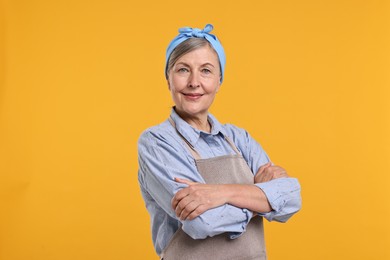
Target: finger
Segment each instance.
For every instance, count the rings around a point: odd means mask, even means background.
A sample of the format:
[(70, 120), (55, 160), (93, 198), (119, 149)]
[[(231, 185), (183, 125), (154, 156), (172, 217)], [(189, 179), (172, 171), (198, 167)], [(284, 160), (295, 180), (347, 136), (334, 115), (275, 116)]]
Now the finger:
[(278, 172), (278, 167), (276, 166), (270, 166), (268, 167), (264, 170), (265, 175), (266, 174), (274, 174), (277, 170)]
[(268, 181), (269, 177), (269, 173), (267, 173), (263, 172), (259, 177), (258, 179), (258, 183), (260, 183)]
[(199, 203), (198, 205), (195, 201), (192, 201), (186, 205), (184, 209), (182, 209), (182, 210), (179, 216), (178, 216), (182, 221), (187, 219), (190, 214), (198, 207), (199, 207)]
[(270, 171), (271, 169), (274, 170), (281, 171), (285, 171), (285, 169), (281, 167), (276, 165), (271, 165), (273, 166), (269, 167)]
[(189, 193), (188, 188), (185, 188), (181, 190), (176, 193), (172, 199), (171, 204), (172, 208), (175, 210), (177, 206), (178, 203), (184, 198), (189, 195)]
[(259, 170), (260, 174), (261, 173), (266, 169), (271, 166), (271, 162), (267, 162), (267, 163), (261, 166)]
[(285, 178), (289, 177), (289, 176), (286, 171), (282, 171), (278, 173), (278, 178), (287, 177)]
[(273, 174), (271, 173), (267, 173), (265, 174), (264, 175), (264, 182), (267, 182), (273, 179)]
[(180, 217), (183, 211), (192, 201), (193, 203), (193, 200), (187, 196), (178, 203), (176, 208), (174, 209), (175, 211), (175, 213), (177, 217)]
[(202, 204), (200, 205), (196, 208), (187, 216), (187, 220), (192, 220), (204, 213), (204, 212), (208, 210), (208, 208), (204, 205)]
[(261, 166), (256, 174), (257, 175), (258, 174), (262, 174), (267, 167), (271, 166), (271, 162), (269, 162)]
[(258, 173), (255, 177), (255, 183), (259, 183), (264, 182), (265, 175), (264, 171), (263, 173), (259, 174)]
[(267, 167), (267, 172), (271, 173), (273, 177), (272, 178), (272, 179), (284, 177), (288, 177), (287, 173), (286, 173), (285, 169), (279, 166), (272, 166), (268, 168)]
[(190, 185), (196, 184), (196, 182), (193, 182), (189, 180), (179, 178), (175, 177), (174, 180), (179, 183)]
[(282, 168), (280, 167), (276, 169), (275, 172), (275, 176), (280, 178), (281, 177), (286, 176), (287, 174), (285, 170)]

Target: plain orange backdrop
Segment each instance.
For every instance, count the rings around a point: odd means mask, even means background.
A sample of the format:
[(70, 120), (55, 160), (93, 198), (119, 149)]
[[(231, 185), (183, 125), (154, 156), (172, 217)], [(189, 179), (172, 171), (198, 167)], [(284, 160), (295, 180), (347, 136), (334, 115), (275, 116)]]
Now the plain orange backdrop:
[(166, 119), (172, 105), (164, 75), (165, 48), (181, 26), (202, 27), (211, 22), (226, 51), (227, 63), (225, 80), (211, 110), (221, 122), (232, 123), (244, 128), (260, 142), (275, 163), (284, 167), (302, 183), (303, 209), (286, 224), (265, 223), (266, 241), (269, 259), (311, 259), (390, 259), (390, 7), (388, 1), (349, 1), (345, 0), (313, 1), (183, 1), (65, 0), (1, 0), (0, 9), (0, 260), (16, 260), (157, 259), (152, 244), (148, 215), (141, 197), (137, 179), (137, 139), (143, 130)]

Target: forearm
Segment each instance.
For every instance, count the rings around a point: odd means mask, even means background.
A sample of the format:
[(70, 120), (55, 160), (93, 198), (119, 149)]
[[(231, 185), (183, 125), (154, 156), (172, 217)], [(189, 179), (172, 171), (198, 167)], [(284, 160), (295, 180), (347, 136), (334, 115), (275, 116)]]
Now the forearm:
[(272, 208), (265, 194), (261, 189), (254, 185), (236, 184), (225, 184), (221, 186), (222, 192), (226, 199), (226, 203), (235, 206), (239, 208), (245, 208), (250, 210), (254, 212), (264, 213), (271, 212)]
[(210, 209), (200, 215), (194, 219), (181, 221), (183, 225), (182, 230), (194, 239), (203, 239), (207, 237), (212, 237), (219, 234), (224, 233), (228, 233), (231, 239), (238, 237), (246, 230), (246, 227), (253, 215), (253, 213), (249, 210), (238, 208), (231, 205), (226, 204), (215, 208)]

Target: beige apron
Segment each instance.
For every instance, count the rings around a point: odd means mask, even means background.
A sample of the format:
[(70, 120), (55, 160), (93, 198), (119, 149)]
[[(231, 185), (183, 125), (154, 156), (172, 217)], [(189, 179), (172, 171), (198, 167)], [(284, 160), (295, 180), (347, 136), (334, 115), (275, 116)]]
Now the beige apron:
[[(240, 260), (251, 260), (249, 259), (263, 260), (267, 259), (265, 249), (263, 229), (263, 219), (259, 216), (255, 216), (248, 224), (245, 232), (239, 237), (235, 239), (230, 239), (226, 233), (204, 239), (193, 239), (180, 228), (173, 236), (170, 242), (161, 255), (161, 258), (165, 260), (203, 260), (208, 259), (219, 260), (223, 259)], [(185, 142), (195, 160), (198, 171), (208, 184), (254, 184), (254, 176), (243, 157), (240, 154), (233, 142), (226, 137), (225, 139), (237, 154), (233, 155), (220, 156), (208, 159), (201, 159), (200, 155), (188, 141), (177, 131), (177, 132)], [(176, 128), (173, 120), (169, 118), (172, 125)]]

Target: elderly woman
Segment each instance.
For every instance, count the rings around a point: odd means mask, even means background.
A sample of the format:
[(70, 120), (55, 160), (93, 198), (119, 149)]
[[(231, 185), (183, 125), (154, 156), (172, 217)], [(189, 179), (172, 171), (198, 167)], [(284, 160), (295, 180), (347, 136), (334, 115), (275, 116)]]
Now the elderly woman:
[(152, 238), (156, 252), (162, 259), (266, 259), (262, 220), (285, 222), (301, 208), (300, 186), (298, 180), (288, 176), (284, 169), (271, 163), (265, 151), (246, 131), (231, 124), (222, 124), (208, 112), (224, 78), (225, 54), (222, 46), (216, 36), (211, 34), (212, 25), (208, 25), (203, 29), (182, 28), (167, 48), (165, 73), (174, 104), (169, 118), (164, 122), (145, 131), (139, 139), (139, 181), (143, 197), (151, 218)]

